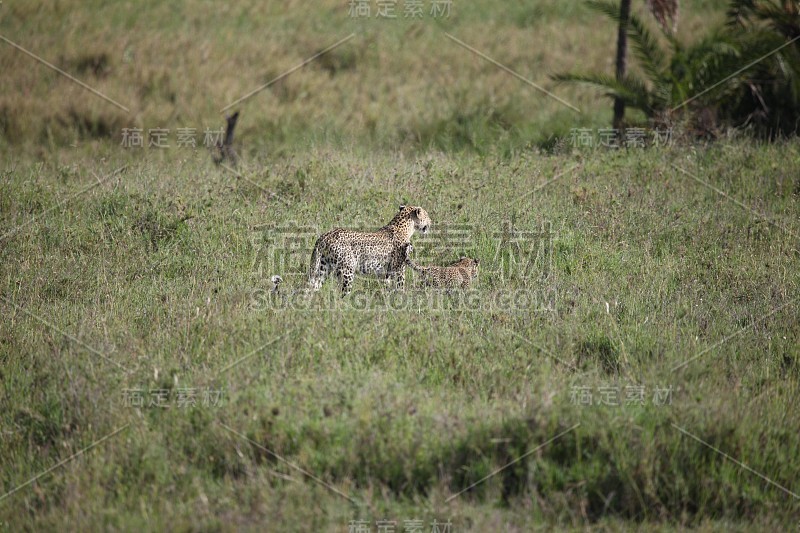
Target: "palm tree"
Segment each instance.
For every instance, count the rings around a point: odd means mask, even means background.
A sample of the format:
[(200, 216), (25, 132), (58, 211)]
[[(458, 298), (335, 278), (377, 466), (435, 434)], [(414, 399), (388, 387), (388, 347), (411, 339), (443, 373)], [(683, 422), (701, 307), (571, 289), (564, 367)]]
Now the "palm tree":
[[(621, 80), (625, 77), (627, 69), (627, 47), (628, 29), (631, 7), (631, 0), (621, 0), (618, 19), (618, 32), (616, 62), (616, 79)], [(679, 6), (678, 0), (647, 0), (647, 5), (653, 15), (664, 30), (670, 29), (674, 33), (677, 23), (678, 10)], [(620, 130), (623, 124), (625, 107), (624, 98), (614, 98), (614, 110), (613, 127)]]
[[(642, 111), (647, 118), (653, 120), (666, 119), (672, 109), (735, 70), (736, 62), (742, 60), (738, 50), (724, 32), (714, 32), (688, 47), (678, 41), (673, 32), (676, 10), (671, 17), (662, 10), (651, 10), (660, 24), (663, 39), (667, 44), (666, 49), (642, 20), (634, 14), (624, 13), (616, 3), (610, 0), (591, 0), (586, 5), (614, 21), (624, 30), (624, 38), (618, 40), (616, 76), (599, 73), (564, 73), (555, 75), (554, 80), (586, 83), (604, 89), (607, 95), (614, 100), (614, 127), (619, 129), (622, 124), (625, 106)], [(627, 73), (626, 62), (628, 39), (632, 45), (633, 51), (644, 74), (645, 78)], [(701, 107), (709, 102), (706, 97), (694, 102), (695, 107)]]
[[(800, 9), (796, 1), (782, 0), (732, 0), (728, 12), (728, 24), (710, 32), (696, 42), (684, 46), (674, 35), (674, 18), (651, 9), (661, 28), (661, 38), (657, 38), (637, 15), (621, 12), (618, 4), (611, 0), (591, 0), (587, 5), (609, 18), (625, 29), (625, 38), (618, 45), (618, 67), (614, 76), (601, 73), (565, 73), (554, 76), (555, 80), (586, 83), (602, 89), (615, 101), (615, 129), (620, 127), (625, 107), (637, 108), (653, 123), (671, 122), (678, 113), (688, 112), (692, 125), (705, 132), (721, 123), (752, 127), (757, 133), (770, 137), (780, 134), (796, 134), (800, 125)], [(643, 76), (628, 73), (624, 62), (629, 40)]]
[[(631, 0), (622, 0), (620, 4), (617, 46), (616, 65), (616, 70), (615, 74), (618, 81), (625, 77), (627, 68), (626, 62), (627, 56), (627, 39), (628, 25), (630, 16)], [(625, 103), (623, 98), (615, 96), (614, 105), (613, 127), (618, 130), (622, 128), (622, 124), (624, 119)]]

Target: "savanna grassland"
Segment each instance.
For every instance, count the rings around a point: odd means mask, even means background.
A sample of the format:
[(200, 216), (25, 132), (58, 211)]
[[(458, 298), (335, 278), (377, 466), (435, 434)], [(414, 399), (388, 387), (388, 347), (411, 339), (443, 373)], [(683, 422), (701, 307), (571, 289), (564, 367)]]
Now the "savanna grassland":
[[(188, 2), (2, 2), (0, 34), (110, 97), (127, 112), (0, 41), (0, 413), (0, 530), (347, 531), (362, 519), (378, 532), (378, 522), (452, 523), (450, 530), (794, 530), (800, 526), (800, 205), (800, 142), (793, 138), (763, 143), (736, 129), (710, 141), (675, 134), (668, 144), (614, 150), (570, 143), (571, 129), (607, 127), (610, 104), (590, 89), (553, 83), (548, 76), (561, 70), (611, 69), (616, 30), (576, 2), (453, 2), (450, 16), (417, 20), (371, 18), (350, 18), (347, 2)], [(442, 264), (465, 254), (481, 260), (479, 279), (467, 293), (426, 290), (409, 271), (406, 291), (390, 293), (380, 281), (356, 278), (354, 294), (342, 300), (333, 281), (314, 296), (299, 295), (315, 235), (337, 226), (374, 230), (388, 221), (401, 203), (424, 206), (433, 220), (433, 232), (412, 239), (420, 262)], [(202, 143), (204, 129), (224, 126), (223, 107), (353, 32), (355, 37), (231, 109), (241, 111), (235, 145), (241, 160), (235, 170), (215, 165)], [(678, 36), (688, 40), (723, 18), (725, 2), (682, 4)], [(122, 147), (123, 128), (170, 129), (167, 147)], [(578, 113), (454, 43), (446, 31), (581, 109)], [(197, 148), (176, 145), (176, 128), (197, 128)], [(270, 293), (273, 273), (285, 279), (279, 294)]]

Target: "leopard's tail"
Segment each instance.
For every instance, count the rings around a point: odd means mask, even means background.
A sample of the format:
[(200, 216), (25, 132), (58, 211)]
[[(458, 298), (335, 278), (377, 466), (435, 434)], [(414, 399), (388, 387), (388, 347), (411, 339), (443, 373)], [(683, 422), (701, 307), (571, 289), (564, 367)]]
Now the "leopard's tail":
[(321, 288), (324, 277), (321, 268), (321, 255), (319, 248), (320, 241), (318, 240), (315, 244), (312, 254), (311, 259), (308, 276), (308, 288), (314, 290), (318, 290)]

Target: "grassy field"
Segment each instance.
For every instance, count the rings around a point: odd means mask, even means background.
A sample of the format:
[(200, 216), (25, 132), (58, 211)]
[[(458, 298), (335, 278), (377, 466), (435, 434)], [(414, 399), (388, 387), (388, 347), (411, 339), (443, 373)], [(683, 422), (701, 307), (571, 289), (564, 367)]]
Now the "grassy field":
[[(225, 5), (197, 0), (167, 4), (13, 2), (0, 6), (0, 34), (54, 63), (129, 108), (129, 113), (93, 95), (4, 43), (0, 43), (0, 152), (0, 391), (0, 530), (354, 531), (360, 519), (378, 532), (380, 520), (394, 522), (397, 532), (419, 519), (425, 532), (449, 520), (452, 530), (796, 530), (800, 525), (800, 243), (800, 141), (759, 144), (734, 131), (709, 145), (677, 138), (667, 145), (616, 150), (572, 145), (570, 129), (606, 127), (609, 105), (592, 92), (548, 83), (547, 73), (610, 65), (614, 35), (576, 2), (453, 3), (451, 17), (389, 20), (351, 18), (346, 2)], [(315, 236), (336, 226), (374, 230), (388, 221), (401, 203), (423, 206), (433, 218), (433, 232), (413, 238), (419, 262), (442, 264), (465, 254), (480, 259), (481, 273), (472, 290), (447, 294), (421, 288), (411, 272), (405, 292), (388, 292), (379, 281), (357, 278), (353, 295), (343, 300), (332, 281), (310, 299), (299, 294)], [(236, 107), (243, 112), (236, 138), (242, 161), (237, 173), (214, 165), (201, 143), (203, 131), (224, 124), (219, 109), (352, 32), (356, 37)], [(459, 46), (442, 34), (447, 31), (582, 109), (578, 114)], [(722, 1), (682, 6), (681, 36), (687, 38), (722, 16)], [(168, 148), (120, 146), (123, 128), (170, 128)], [(176, 146), (176, 128), (197, 128), (198, 148)], [(272, 274), (284, 276), (283, 294), (270, 294)]]

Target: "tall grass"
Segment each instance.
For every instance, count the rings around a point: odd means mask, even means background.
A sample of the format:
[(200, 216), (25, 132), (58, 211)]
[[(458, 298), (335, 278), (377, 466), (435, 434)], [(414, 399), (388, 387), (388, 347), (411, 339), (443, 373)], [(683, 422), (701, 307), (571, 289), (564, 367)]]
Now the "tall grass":
[[(9, 48), (0, 48), (3, 156), (0, 174), (0, 529), (348, 530), (350, 520), (395, 520), (452, 521), (455, 530), (608, 529), (778, 530), (796, 526), (800, 447), (797, 400), (800, 381), (797, 248), (800, 148), (795, 140), (765, 145), (732, 136), (723, 142), (614, 150), (575, 147), (551, 133), (608, 123), (607, 104), (573, 88), (557, 94), (584, 110), (579, 116), (440, 36), (444, 29), (539, 83), (563, 61), (581, 69), (609, 60), (612, 37), (595, 28), (586, 12), (563, 2), (524, 3), (503, 10), (486, 3), (454, 4), (451, 21), (350, 20), (344, 3), (251, 5), (192, 2), (174, 4), (17, 4), (0, 6), (0, 33), (41, 54), (133, 109), (128, 116)], [(283, 305), (302, 281), (310, 250), (302, 247), (280, 264), (273, 253), (281, 229), (293, 224), (320, 232), (334, 227), (375, 228), (387, 222), (400, 203), (422, 204), (434, 219), (433, 235), (413, 237), (420, 261), (439, 262), (465, 254), (479, 258), (482, 272), (473, 291), (465, 295), (421, 290), (412, 274), (400, 305), (379, 281), (357, 278), (352, 299), (342, 301), (333, 282), (297, 308)], [(237, 137), (242, 160), (238, 175), (212, 164), (204, 148), (163, 148), (124, 149), (117, 138), (63, 119), (71, 110), (111, 127), (221, 127), (220, 108), (358, 28), (357, 38), (244, 103)], [(530, 271), (511, 270), (513, 228), (534, 231), (552, 229)], [(714, 2), (684, 12), (686, 32), (716, 12)], [(448, 250), (437, 247), (442, 230), (467, 227), (466, 240)], [(283, 294), (270, 294), (273, 273), (287, 279)], [(512, 465), (451, 500), (457, 493), (513, 461)], [(189, 388), (198, 394), (193, 405), (177, 404)], [(6, 497), (7, 493), (69, 458), (64, 464)], [(616, 387), (622, 396), (615, 404), (602, 396)], [(627, 401), (626, 393), (643, 388), (642, 401)], [(153, 391), (166, 393), (169, 407), (159, 407)], [(141, 407), (130, 399), (136, 389), (145, 394)], [(592, 406), (580, 400), (580, 391), (592, 392)], [(513, 294), (534, 296), (514, 307)]]

